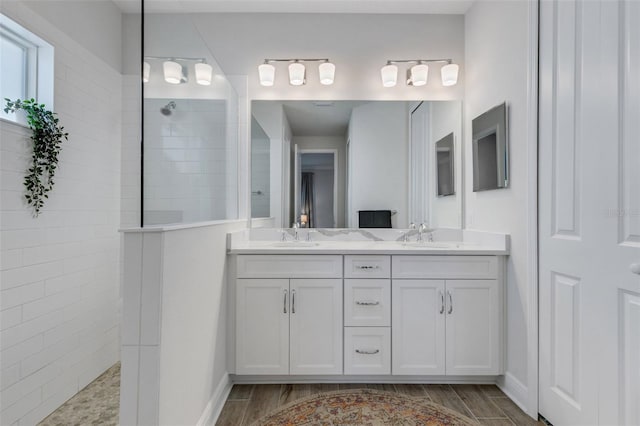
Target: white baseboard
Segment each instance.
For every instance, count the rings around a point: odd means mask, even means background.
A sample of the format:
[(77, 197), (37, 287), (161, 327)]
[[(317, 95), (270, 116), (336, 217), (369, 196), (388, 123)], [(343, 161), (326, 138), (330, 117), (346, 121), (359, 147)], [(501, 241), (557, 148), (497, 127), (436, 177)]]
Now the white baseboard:
[(527, 386), (526, 386), (514, 376), (508, 372), (497, 380), (497, 385), (508, 397), (526, 413), (537, 420), (537, 413), (530, 413), (527, 406), (527, 401), (529, 401), (529, 394)]
[(210, 426), (215, 424), (221, 412), (232, 387), (232, 383), (230, 380), (229, 374), (228, 373), (223, 376), (196, 425), (197, 426)]

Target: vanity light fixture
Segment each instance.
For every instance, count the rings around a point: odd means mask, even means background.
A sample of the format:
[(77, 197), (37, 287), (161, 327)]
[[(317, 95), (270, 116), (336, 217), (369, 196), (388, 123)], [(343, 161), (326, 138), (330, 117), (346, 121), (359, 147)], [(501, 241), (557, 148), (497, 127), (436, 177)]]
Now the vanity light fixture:
[(306, 68), (303, 62), (321, 62), (318, 69), (320, 83), (323, 85), (329, 85), (333, 84), (335, 77), (335, 66), (328, 58), (318, 59), (298, 59), (294, 58), (272, 59), (266, 58), (262, 64), (258, 66), (259, 81), (262, 86), (269, 87), (274, 86), (275, 82), (275, 67), (272, 63), (279, 62), (288, 62), (289, 81), (292, 86), (300, 86), (306, 84)]
[(457, 64), (453, 64), (451, 59), (415, 59), (403, 60), (388, 60), (386, 65), (382, 67), (381, 71), (382, 83), (384, 87), (392, 87), (396, 85), (398, 68), (397, 64), (405, 63), (410, 64), (415, 64), (406, 71), (407, 76), (406, 81), (407, 85), (412, 86), (423, 86), (427, 84), (429, 68), (427, 63), (445, 63), (441, 69), (442, 86), (451, 86), (457, 83), (459, 67)]
[(207, 86), (212, 84), (213, 67), (207, 63), (205, 58), (183, 58), (171, 57), (145, 56), (142, 69), (142, 82), (147, 84), (150, 80), (151, 63), (155, 63), (162, 62), (162, 68), (164, 80), (168, 83), (177, 85), (188, 82), (188, 69), (191, 63), (194, 63), (194, 73), (197, 84)]

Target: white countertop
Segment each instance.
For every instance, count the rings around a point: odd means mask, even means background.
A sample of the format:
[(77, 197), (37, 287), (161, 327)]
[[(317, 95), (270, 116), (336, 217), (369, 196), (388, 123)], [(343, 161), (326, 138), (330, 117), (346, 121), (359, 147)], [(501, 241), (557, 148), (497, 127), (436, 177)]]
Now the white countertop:
[(509, 255), (508, 235), (502, 234), (495, 234), (472, 231), (460, 231), (460, 241), (448, 240), (436, 240), (432, 242), (417, 243), (414, 238), (408, 243), (392, 240), (382, 240), (374, 241), (370, 240), (320, 239), (310, 242), (306, 242), (303, 234), (299, 242), (289, 240), (285, 242), (281, 242), (276, 234), (271, 234), (273, 238), (263, 239), (252, 239), (250, 234), (242, 233), (230, 234), (228, 249), (229, 254), (364, 254), (411, 255)]

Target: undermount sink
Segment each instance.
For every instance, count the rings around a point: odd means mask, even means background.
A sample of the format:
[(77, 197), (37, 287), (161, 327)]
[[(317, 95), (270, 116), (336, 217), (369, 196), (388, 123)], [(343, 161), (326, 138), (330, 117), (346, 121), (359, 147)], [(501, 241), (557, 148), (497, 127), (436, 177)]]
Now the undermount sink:
[(424, 249), (433, 248), (455, 248), (459, 246), (459, 243), (437, 242), (431, 242), (427, 241), (423, 242), (413, 241), (411, 242), (401, 242), (402, 246), (406, 247), (415, 248), (426, 248)]
[(319, 245), (320, 244), (316, 242), (296, 241), (279, 241), (281, 242), (276, 242), (272, 244), (272, 246), (277, 247), (314, 247)]

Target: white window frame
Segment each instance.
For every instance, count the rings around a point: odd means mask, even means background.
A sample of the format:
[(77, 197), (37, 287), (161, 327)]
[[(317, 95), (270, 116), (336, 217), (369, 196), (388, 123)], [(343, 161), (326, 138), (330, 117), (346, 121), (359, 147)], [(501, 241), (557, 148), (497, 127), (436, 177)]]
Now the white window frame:
[[(25, 64), (26, 75), (24, 81), (24, 98), (33, 98), (53, 111), (54, 89), (54, 50), (53, 46), (15, 21), (5, 15), (0, 13), (0, 36), (21, 47), (26, 51)], [(25, 116), (18, 115), (15, 120), (11, 120), (3, 118), (0, 119), (14, 123), (26, 125)], [(4, 99), (1, 99), (2, 104), (4, 107)]]

